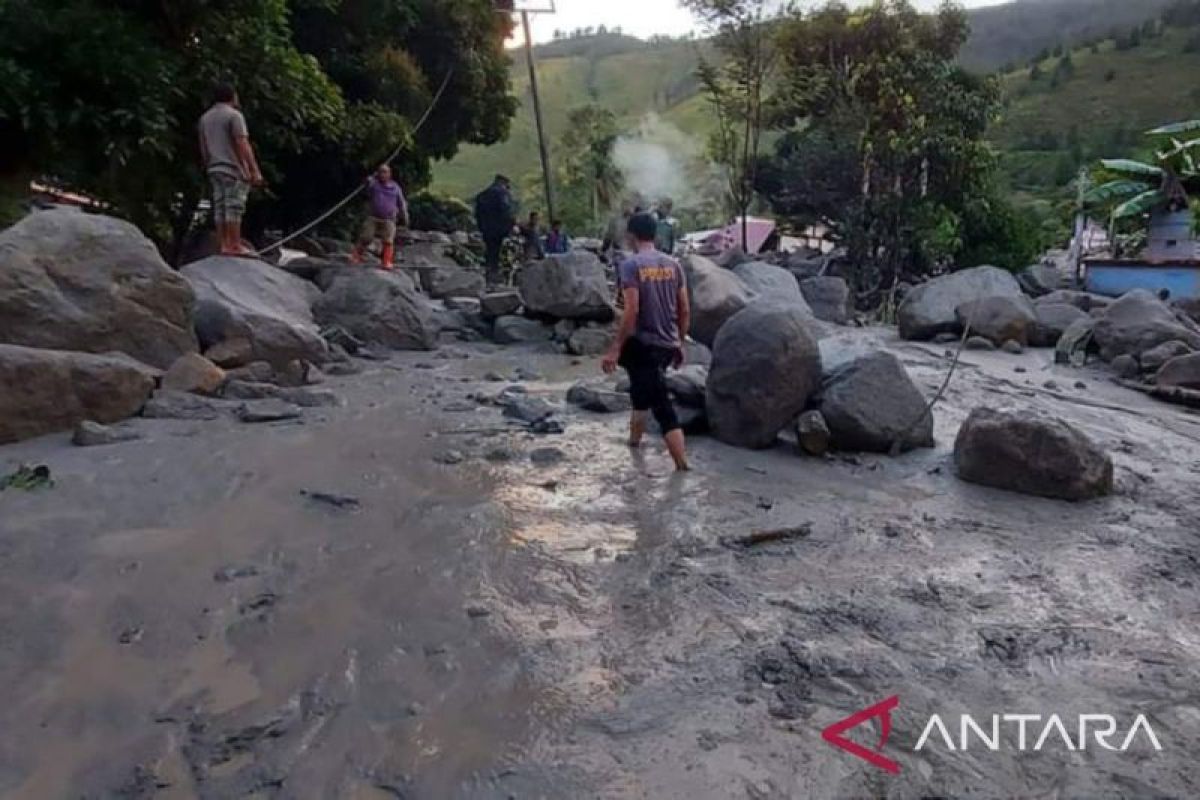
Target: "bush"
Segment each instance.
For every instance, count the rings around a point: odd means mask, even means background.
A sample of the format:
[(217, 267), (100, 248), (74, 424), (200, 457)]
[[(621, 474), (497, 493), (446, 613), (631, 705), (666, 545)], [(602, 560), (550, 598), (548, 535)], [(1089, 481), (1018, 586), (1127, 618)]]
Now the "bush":
[(475, 229), (474, 215), (471, 207), (461, 200), (457, 198), (440, 195), (426, 190), (414, 195), (409, 201), (410, 227), (415, 230), (451, 233), (458, 231), (471, 231)]

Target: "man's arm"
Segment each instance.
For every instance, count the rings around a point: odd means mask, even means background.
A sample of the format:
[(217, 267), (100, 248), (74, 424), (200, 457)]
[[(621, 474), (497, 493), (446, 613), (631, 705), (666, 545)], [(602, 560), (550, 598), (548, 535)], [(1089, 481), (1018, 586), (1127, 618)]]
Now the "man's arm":
[(235, 140), (236, 149), (244, 171), (252, 184), (258, 185), (263, 183), (263, 178), (253, 149), (248, 136), (238, 136)]
[(602, 367), (605, 373), (610, 374), (616, 371), (617, 365), (620, 355), (628, 341), (635, 334), (640, 308), (640, 295), (638, 287), (630, 287), (623, 290), (624, 311), (618, 331), (613, 343), (603, 360)]
[(681, 343), (686, 340), (690, 332), (691, 314), (690, 299), (688, 289), (686, 285), (681, 285), (678, 291), (677, 308), (677, 322), (680, 335)]

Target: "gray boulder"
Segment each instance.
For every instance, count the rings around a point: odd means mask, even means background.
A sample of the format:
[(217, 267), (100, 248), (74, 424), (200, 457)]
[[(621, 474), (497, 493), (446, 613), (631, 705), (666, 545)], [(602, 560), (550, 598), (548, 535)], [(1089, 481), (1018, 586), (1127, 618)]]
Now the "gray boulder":
[(417, 270), (422, 287), (429, 297), (436, 299), (459, 298), (478, 298), (484, 293), (486, 286), (485, 276), (481, 271), (468, 269), (456, 266), (444, 266)]
[(973, 411), (960, 430), (956, 441), (954, 457), (958, 476), (964, 481), (1030, 495), (1077, 501), (1109, 495), (1113, 490), (1114, 468), (1110, 456), (1076, 428), (1063, 421), (1026, 412), (1007, 411), (979, 408)]
[(314, 311), (316, 318), (322, 325), (337, 326), (361, 341), (398, 350), (431, 350), (437, 347), (439, 325), (426, 298), (418, 292), (411, 279), (404, 274), (374, 270), (357, 270), (338, 276), (329, 289), (315, 304)]
[(769, 447), (775, 442), (780, 431), (799, 415), (821, 385), (821, 357), (817, 339), (810, 329), (814, 318), (797, 307), (771, 303), (756, 303), (748, 306), (722, 326), (715, 342), (713, 363), (707, 385), (706, 404), (708, 420), (716, 437), (727, 444), (758, 449)]
[(160, 372), (120, 353), (97, 354), (41, 349), (0, 343), (0, 402), (0, 444), (18, 441), (61, 430), (69, 430), (86, 420), (104, 424), (113, 423), (136, 415), (154, 391)]
[(137, 430), (121, 425), (109, 426), (86, 420), (79, 423), (72, 436), (72, 444), (81, 447), (90, 447), (110, 445), (133, 441), (141, 438), (141, 434)]
[(189, 393), (160, 389), (146, 402), (141, 415), (149, 419), (204, 421), (214, 420), (237, 410), (237, 404), (213, 398), (205, 397)]
[(934, 446), (932, 413), (927, 413), (927, 401), (896, 356), (885, 351), (876, 351), (844, 365), (825, 380), (818, 406), (830, 433), (832, 446), (838, 450), (887, 453), (898, 443), (902, 451)]
[(1123, 296), (1109, 307), (1096, 323), (1094, 335), (1104, 361), (1111, 361), (1121, 355), (1139, 356), (1146, 351), (1170, 341), (1179, 341), (1194, 349), (1200, 349), (1200, 326), (1188, 320), (1179, 318), (1171, 307), (1147, 290), (1134, 290)]
[(629, 395), (625, 392), (614, 391), (606, 386), (594, 385), (583, 381), (572, 386), (566, 396), (567, 402), (587, 411), (605, 414), (618, 413), (629, 411), (632, 406)]
[(480, 311), (485, 318), (492, 319), (516, 314), (522, 307), (521, 295), (516, 289), (506, 289), (486, 293), (480, 296)]
[(1137, 378), (1141, 373), (1141, 369), (1137, 358), (1129, 354), (1122, 354), (1113, 359), (1110, 363), (1111, 368), (1118, 378), (1130, 380)]
[(1069, 327), (1077, 321), (1089, 319), (1089, 315), (1078, 307), (1067, 303), (1037, 303), (1033, 309), (1036, 321), (1030, 333), (1028, 344), (1035, 347), (1054, 347)]
[(706, 404), (707, 386), (709, 374), (709, 368), (698, 364), (686, 364), (678, 370), (668, 370), (666, 377), (666, 382), (670, 393), (674, 401), (685, 408), (704, 408)]
[(801, 292), (817, 319), (839, 325), (847, 325), (854, 317), (854, 302), (849, 286), (844, 279), (834, 276), (822, 276), (805, 279), (800, 284)]
[(692, 315), (691, 336), (704, 345), (712, 347), (721, 328), (728, 320), (742, 310), (752, 300), (753, 294), (732, 271), (720, 268), (710, 260), (701, 256), (688, 256), (683, 262), (689, 286)]
[(753, 261), (740, 264), (733, 268), (733, 272), (753, 295), (755, 300), (760, 299), (798, 305), (808, 310), (808, 305), (801, 291), (800, 286), (794, 275), (781, 267), (761, 261)]
[(712, 352), (708, 347), (696, 341), (690, 339), (684, 342), (684, 360), (686, 365), (697, 365), (706, 367), (710, 367), (712, 362)]
[(914, 288), (908, 293), (898, 309), (900, 336), (910, 340), (926, 340), (944, 332), (960, 332), (961, 328), (956, 312), (959, 306), (974, 300), (992, 297), (1018, 298), (1022, 296), (1021, 288), (1011, 273), (996, 267), (982, 266), (935, 278)]
[(328, 350), (320, 335), (312, 313), (312, 305), (320, 296), (320, 291), (313, 285), (264, 262), (246, 258), (212, 257), (188, 265), (180, 271), (192, 286), (197, 296), (196, 328), (202, 347), (206, 350), (224, 341), (242, 339), (249, 342), (253, 360), (280, 365), (297, 358), (320, 364), (328, 358)]
[(598, 356), (607, 351), (614, 339), (614, 332), (607, 328), (599, 328), (586, 327), (577, 329), (571, 333), (567, 339), (567, 349), (571, 354), (579, 356)]
[(1096, 320), (1090, 316), (1086, 316), (1071, 323), (1060, 338), (1055, 347), (1056, 351), (1055, 358), (1056, 363), (1082, 366), (1086, 361), (1088, 353), (1095, 351), (1094, 331), (1096, 324)]
[(1200, 390), (1200, 353), (1193, 353), (1175, 358), (1167, 362), (1157, 373), (1156, 382), (1158, 386), (1168, 388), (1178, 388)]
[(1041, 297), (1059, 289), (1063, 282), (1062, 275), (1057, 266), (1051, 263), (1039, 263), (1025, 269), (1016, 276), (1019, 283), (1026, 293), (1033, 297)]
[(1090, 312), (1106, 308), (1113, 303), (1111, 298), (1082, 291), (1066, 290), (1057, 290), (1038, 298), (1035, 302), (1036, 305), (1051, 304), (1065, 304), (1072, 305), (1085, 312)]
[(39, 348), (97, 353), (122, 352), (146, 364), (165, 369), (182, 355), (199, 349), (192, 323), (195, 296), (190, 285), (163, 261), (154, 245), (134, 226), (119, 219), (63, 209), (34, 212), (0, 234), (0, 342)]
[(521, 270), (519, 280), (520, 294), (528, 313), (558, 319), (610, 322), (615, 318), (615, 312), (604, 266), (596, 256), (584, 251), (576, 251), (569, 254), (551, 256), (542, 261), (527, 265)]
[(1010, 297), (996, 296), (969, 301), (959, 306), (955, 311), (960, 327), (965, 328), (969, 324), (973, 333), (986, 338), (998, 346), (1008, 341), (1015, 341), (1024, 346), (1029, 344), (1030, 334), (1038, 322), (1032, 303), (1023, 296)]
[(502, 344), (514, 344), (549, 341), (553, 335), (553, 328), (535, 320), (517, 316), (504, 316), (495, 320), (493, 327), (492, 336), (495, 342)]
[(1157, 372), (1166, 364), (1174, 359), (1191, 354), (1194, 350), (1182, 341), (1174, 340), (1164, 343), (1142, 353), (1139, 360), (1142, 370), (1149, 372)]

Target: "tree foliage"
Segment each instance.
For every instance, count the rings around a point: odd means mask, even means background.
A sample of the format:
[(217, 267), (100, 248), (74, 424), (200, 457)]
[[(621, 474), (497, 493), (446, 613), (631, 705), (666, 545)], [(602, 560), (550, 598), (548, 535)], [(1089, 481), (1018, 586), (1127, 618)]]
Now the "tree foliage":
[[(0, 0), (0, 157), (0, 172), (47, 175), (68, 187), (93, 194), (162, 240), (182, 238), (205, 185), (197, 163), (196, 123), (217, 80), (236, 83), (271, 188), (252, 211), (252, 221), (288, 226), (329, 205), (398, 144), (405, 144), (397, 173), (417, 189), (429, 181), (429, 159), (451, 157), (460, 142), (488, 144), (504, 137), (516, 105), (508, 91), (507, 58), (502, 47), (512, 23), (484, 0), (143, 0)], [(411, 126), (449, 73), (446, 95), (419, 136), (414, 138)]]
[(618, 120), (614, 112), (593, 104), (576, 108), (571, 111), (558, 148), (560, 155), (557, 180), (561, 196), (559, 214), (570, 230), (595, 230), (608, 211), (615, 207), (626, 181), (613, 159), (613, 150), (619, 134)]
[(860, 292), (888, 291), (902, 276), (962, 264), (958, 259), (989, 252), (992, 263), (1023, 267), (1036, 245), (1027, 234), (1029, 229), (993, 188), (994, 158), (983, 137), (1000, 106), (996, 81), (970, 74), (956, 65), (956, 57), (968, 34), (967, 18), (959, 7), (946, 3), (934, 14), (921, 14), (906, 0), (881, 0), (868, 8), (853, 10), (839, 3), (790, 19), (782, 30), (783, 80), (773, 110), (773, 123), (788, 130), (764, 167), (759, 185), (778, 213), (790, 216), (799, 224), (824, 223), (848, 250)]

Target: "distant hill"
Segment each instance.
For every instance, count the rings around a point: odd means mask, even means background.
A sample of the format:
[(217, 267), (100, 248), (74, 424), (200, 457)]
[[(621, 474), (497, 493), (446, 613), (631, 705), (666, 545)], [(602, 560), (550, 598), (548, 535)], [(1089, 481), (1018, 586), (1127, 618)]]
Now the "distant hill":
[(1155, 17), (1175, 0), (1017, 0), (1011, 3), (974, 9), (969, 12), (972, 34), (961, 55), (962, 63), (972, 69), (989, 72), (1001, 69), (1007, 65), (1023, 64), (1043, 52), (1059, 45), (1075, 45), (1125, 32), (1134, 26)]
[[(1111, 40), (1101, 46), (1098, 57), (1076, 47), (1113, 35), (1124, 37), (1176, 0), (1019, 0), (1010, 4), (971, 10), (972, 35), (962, 54), (963, 63), (976, 70), (992, 72), (1006, 66), (1015, 67), (1004, 79), (1012, 103), (995, 137), (998, 144), (1019, 154), (1010, 164), (1017, 182), (1028, 185), (1036, 175), (1067, 169), (1059, 154), (1073, 126), (1078, 129), (1083, 155), (1129, 137), (1144, 124), (1188, 116), (1198, 104), (1189, 97), (1199, 72), (1194, 58), (1182, 52), (1189, 36), (1178, 30), (1133, 51), (1117, 52)], [(698, 54), (709, 46), (703, 42), (676, 40), (649, 42), (612, 32), (604, 34), (563, 39), (537, 47), (544, 111), (552, 141), (560, 137), (570, 109), (593, 102), (615, 111), (632, 129), (651, 112), (703, 143), (711, 129), (711, 118), (695, 76)], [(465, 147), (453, 161), (435, 166), (435, 189), (461, 197), (471, 197), (499, 170), (517, 179), (537, 170), (537, 143), (524, 52), (513, 52), (512, 85), (521, 103), (508, 141), (491, 147)], [(1051, 84), (1057, 58), (1047, 58), (1039, 68), (1050, 73), (1042, 83), (1027, 81), (1029, 60), (1063, 47), (1074, 49), (1075, 75)], [(1031, 149), (1029, 144), (1050, 145), (1052, 134), (1055, 147)], [(1157, 76), (1165, 76), (1160, 93)]]
[(1003, 76), (1007, 105), (1004, 117), (991, 133), (1015, 189), (1039, 194), (1067, 184), (1082, 166), (1102, 157), (1135, 156), (1144, 145), (1143, 131), (1170, 122), (1200, 116), (1200, 25), (1162, 28), (1160, 32), (1137, 37), (1137, 42), (1108, 40), (1099, 45), (1079, 48), (1038, 63), (1036, 73), (1028, 67)]

